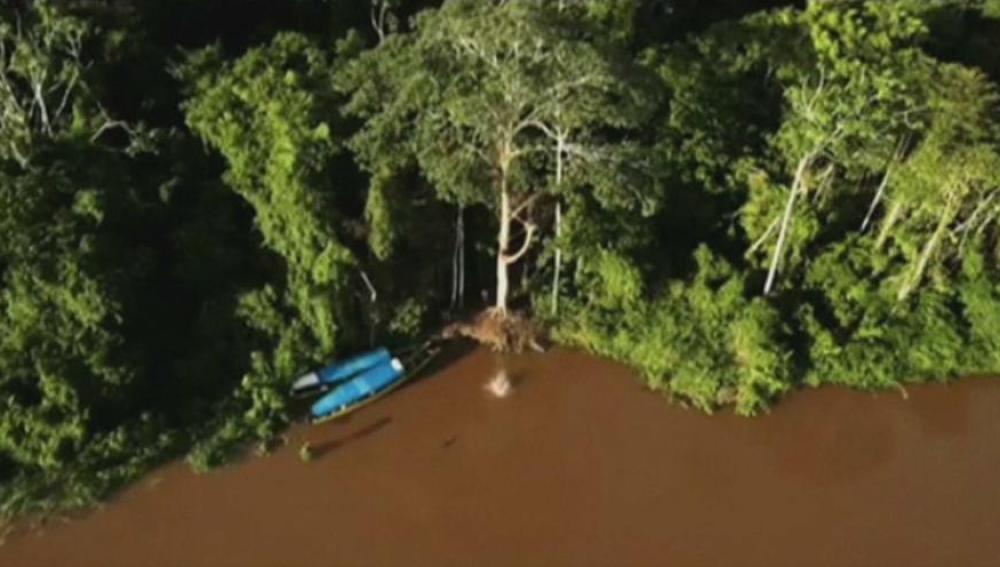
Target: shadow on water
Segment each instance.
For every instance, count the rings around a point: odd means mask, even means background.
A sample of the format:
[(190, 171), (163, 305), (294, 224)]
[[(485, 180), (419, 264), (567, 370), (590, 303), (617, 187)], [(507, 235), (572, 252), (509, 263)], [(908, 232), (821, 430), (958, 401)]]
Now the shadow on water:
[(385, 416), (353, 432), (339, 438), (324, 442), (317, 445), (314, 452), (316, 458), (321, 458), (329, 453), (337, 450), (351, 443), (358, 441), (376, 433), (392, 423), (392, 417)]

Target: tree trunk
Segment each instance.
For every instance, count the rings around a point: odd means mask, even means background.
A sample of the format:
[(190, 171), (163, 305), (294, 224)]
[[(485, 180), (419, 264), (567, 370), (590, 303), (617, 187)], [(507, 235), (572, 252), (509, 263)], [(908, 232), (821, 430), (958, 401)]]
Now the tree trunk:
[(931, 257), (936, 250), (941, 239), (951, 221), (952, 216), (950, 205), (945, 210), (940, 218), (934, 233), (924, 247), (917, 265), (912, 274), (905, 282), (898, 292), (897, 299), (901, 301), (905, 300), (910, 294), (921, 282)]
[(562, 257), (561, 249), (558, 244), (561, 233), (561, 224), (562, 220), (561, 203), (557, 201), (555, 216), (555, 236), (556, 240), (555, 255), (555, 262), (553, 278), (552, 295), (552, 315), (558, 314), (559, 292)]
[[(554, 269), (552, 289), (552, 315), (558, 314), (559, 290), (562, 258), (562, 254), (559, 242), (561, 231), (562, 214), (561, 201), (557, 201), (555, 213), (555, 246)], [(556, 155), (556, 180), (557, 190), (561, 187), (563, 172), (563, 150), (564, 142), (562, 136), (557, 140)]]
[(889, 182), (891, 174), (891, 163), (887, 169), (880, 184), (875, 196), (872, 201), (860, 229), (862, 233), (867, 230), (874, 216), (877, 209), (883, 198)]
[(885, 244), (898, 218), (902, 211), (903, 205), (901, 201), (897, 201), (892, 207), (883, 222), (883, 225), (875, 246), (876, 251), (881, 251)]
[(813, 159), (811, 154), (800, 161), (786, 205), (777, 242), (764, 288), (764, 295), (770, 294), (776, 281), (777, 274), (784, 250), (797, 196), (801, 190), (806, 172)]
[(460, 209), (459, 217), (461, 242), (460, 243), (458, 261), (459, 272), (458, 287), (458, 301), (459, 307), (464, 307), (464, 298), (466, 278), (466, 257), (465, 253), (466, 247), (466, 236), (464, 222), (464, 207)]
[(506, 314), (509, 289), (509, 279), (507, 253), (510, 237), (510, 226), (512, 221), (510, 196), (507, 187), (506, 172), (503, 172), (501, 181), (500, 202), (500, 222), (498, 234), (497, 265), (497, 284), (495, 304), (496, 311), (500, 314)]
[(451, 304), (451, 308), (462, 307), (464, 303), (465, 269), (465, 241), (464, 218), (464, 207), (459, 206), (457, 214), (455, 232), (455, 242), (452, 261), (453, 274)]

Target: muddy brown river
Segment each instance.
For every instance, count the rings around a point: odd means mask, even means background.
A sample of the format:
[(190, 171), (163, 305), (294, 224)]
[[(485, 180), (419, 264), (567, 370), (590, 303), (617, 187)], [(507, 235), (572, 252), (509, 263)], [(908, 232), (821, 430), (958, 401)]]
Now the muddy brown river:
[[(558, 350), (506, 361), (517, 385), (513, 397), (497, 400), (482, 388), (501, 362), (494, 354), (477, 350), (342, 421), (291, 429), (287, 446), (270, 457), (250, 460), (207, 476), (192, 475), (183, 464), (169, 466), (139, 482), (103, 508), (70, 522), (50, 522), (42, 531), (14, 533), (0, 549), (0, 566), (200, 566), (397, 565), (946, 566), (1000, 566), (1000, 380), (969, 379), (951, 385), (910, 388), (907, 400), (897, 392), (877, 395), (833, 389), (798, 392), (760, 420), (686, 411), (649, 392), (623, 367), (576, 353)], [(309, 440), (317, 456), (303, 464), (297, 448)]]

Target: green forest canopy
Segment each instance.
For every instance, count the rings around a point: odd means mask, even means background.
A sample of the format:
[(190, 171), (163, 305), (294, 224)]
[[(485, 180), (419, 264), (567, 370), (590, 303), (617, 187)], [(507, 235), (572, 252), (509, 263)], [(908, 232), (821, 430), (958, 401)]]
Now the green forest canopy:
[(828, 384), (877, 389), (1000, 369), (1000, 3), (996, 0), (709, 0), (442, 0), (348, 0), (132, 2), (20, 0), (0, 7), (0, 516), (85, 506), (167, 458), (185, 455), (199, 470), (219, 464), (247, 442), (266, 450), (291, 419), (286, 392), (292, 378), (333, 357), (370, 346), (410, 342), (469, 309), (529, 312), (557, 341), (626, 362), (654, 389), (707, 412), (730, 406), (743, 415), (757, 415), (792, 388)]

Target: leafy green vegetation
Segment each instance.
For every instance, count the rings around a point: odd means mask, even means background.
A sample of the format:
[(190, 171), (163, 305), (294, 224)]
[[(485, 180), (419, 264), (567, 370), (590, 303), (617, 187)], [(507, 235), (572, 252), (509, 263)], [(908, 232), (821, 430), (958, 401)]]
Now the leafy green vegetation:
[(668, 391), (702, 410), (712, 411), (721, 405), (735, 404), (736, 412), (752, 414), (766, 407), (772, 399), (790, 388), (792, 381), (792, 353), (786, 343), (779, 313), (761, 298), (750, 299), (745, 279), (728, 264), (703, 247), (696, 252), (697, 272), (691, 281), (674, 281), (652, 298), (644, 292), (641, 274), (624, 258), (607, 251), (594, 261), (593, 273), (583, 277), (596, 292), (578, 304), (570, 303), (565, 323), (559, 327), (559, 339), (625, 362), (639, 369), (652, 388)]
[(875, 390), (1000, 370), (1000, 4), (995, 0), (719, 0), (440, 1), (246, 0), (235, 26), (230, 3), (25, 0), (0, 6), (0, 517), (89, 505), (165, 459), (186, 456), (199, 471), (220, 465), (251, 445), (266, 452), (294, 417), (286, 394), (292, 379), (328, 360), (372, 345), (412, 343), (469, 310), (529, 314), (559, 341), (633, 365), (651, 388), (700, 410), (757, 415), (794, 388), (832, 384)]

